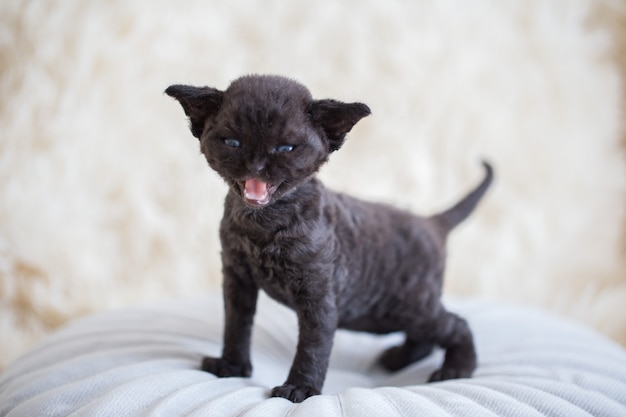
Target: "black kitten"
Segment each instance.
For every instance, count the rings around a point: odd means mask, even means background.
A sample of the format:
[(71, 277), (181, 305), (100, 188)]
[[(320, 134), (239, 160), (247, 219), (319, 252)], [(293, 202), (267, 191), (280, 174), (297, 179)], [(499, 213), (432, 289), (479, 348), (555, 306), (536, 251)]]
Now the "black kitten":
[(222, 358), (204, 358), (202, 369), (221, 377), (251, 375), (250, 339), (259, 288), (265, 291), (273, 298), (295, 310), (299, 324), (299, 336), (296, 354), (286, 382), (272, 390), (272, 396), (284, 397), (296, 402), (320, 393), (325, 378), (335, 330), (340, 328), (377, 333), (403, 331), (407, 338), (402, 345), (386, 350), (380, 361), (387, 369), (397, 370), (428, 355), (435, 345), (447, 349), (443, 366), (431, 375), (430, 381), (471, 376), (476, 366), (476, 355), (471, 332), (465, 320), (447, 311), (440, 302), (445, 256), (445, 240), (449, 231), (468, 216), (490, 185), (493, 176), (491, 167), (485, 163), (486, 176), (480, 185), (456, 205), (443, 213), (425, 218), (384, 205), (370, 203), (328, 190), (313, 176), (330, 155), (342, 146), (346, 135), (360, 119), (370, 114), (369, 107), (360, 103), (348, 104), (333, 100), (313, 100), (309, 91), (297, 82), (279, 76), (246, 76), (235, 80), (224, 92), (210, 87), (170, 86), (165, 92), (179, 101), (190, 120), (192, 134), (200, 140), (201, 149), (209, 164), (229, 185), (220, 231), (224, 280), (225, 326)]

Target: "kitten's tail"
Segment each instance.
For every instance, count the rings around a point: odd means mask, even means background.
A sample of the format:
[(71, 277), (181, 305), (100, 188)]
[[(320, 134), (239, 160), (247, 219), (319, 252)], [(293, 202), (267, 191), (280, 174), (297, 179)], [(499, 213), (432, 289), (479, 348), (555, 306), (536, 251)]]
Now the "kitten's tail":
[(485, 176), (482, 182), (472, 191), (456, 204), (452, 207), (443, 212), (433, 216), (432, 218), (445, 229), (446, 233), (450, 231), (469, 216), (483, 196), (491, 184), (494, 176), (492, 166), (488, 163), (484, 161), (482, 163), (485, 169)]

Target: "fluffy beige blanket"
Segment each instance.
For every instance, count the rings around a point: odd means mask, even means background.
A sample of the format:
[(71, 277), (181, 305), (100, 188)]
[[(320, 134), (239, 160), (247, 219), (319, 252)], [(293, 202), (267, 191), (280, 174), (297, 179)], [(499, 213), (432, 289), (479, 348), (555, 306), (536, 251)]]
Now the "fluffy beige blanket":
[(480, 158), (488, 158), (498, 170), (496, 184), (473, 216), (451, 236), (446, 288), (449, 295), (480, 297), (543, 307), (588, 324), (626, 345), (626, 160), (624, 156), (624, 76), (626, 8), (621, 0), (483, 0), (349, 1), (315, 0), (109, 1), (105, 2), (4, 0), (0, 8), (0, 367), (64, 322), (96, 310), (218, 291), (221, 278), (217, 231), (226, 187), (206, 165), (178, 104), (161, 92), (172, 83), (191, 83), (225, 88), (230, 80), (247, 73), (279, 73), (303, 81), (317, 97), (366, 102), (374, 114), (360, 123), (320, 175), (329, 187), (427, 214), (448, 206), (481, 179)]

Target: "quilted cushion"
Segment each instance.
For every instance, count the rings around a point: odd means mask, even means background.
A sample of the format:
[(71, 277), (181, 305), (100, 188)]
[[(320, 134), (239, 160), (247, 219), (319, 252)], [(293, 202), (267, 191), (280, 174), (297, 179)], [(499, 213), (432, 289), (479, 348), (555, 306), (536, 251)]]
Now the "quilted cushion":
[(425, 360), (396, 373), (388, 374), (376, 366), (376, 359), (383, 349), (402, 340), (400, 335), (377, 336), (341, 331), (337, 333), (323, 395), (312, 397), (298, 405), (281, 398), (268, 398), (269, 389), (284, 382), (294, 353), (297, 334), (297, 322), (292, 312), (262, 296), (253, 337), (253, 377), (219, 379), (198, 369), (202, 355), (218, 355), (221, 349), (222, 307), (220, 295), (206, 298), (169, 303), (165, 305), (107, 312), (74, 322), (16, 361), (0, 377), (0, 416), (15, 417), (90, 416), (342, 416), (346, 417), (389, 416), (626, 416), (626, 350), (591, 331), (542, 312), (474, 300), (449, 302), (449, 308), (468, 318), (474, 332), (479, 356), (479, 366), (473, 378), (425, 384), (426, 377), (442, 362), (440, 350)]

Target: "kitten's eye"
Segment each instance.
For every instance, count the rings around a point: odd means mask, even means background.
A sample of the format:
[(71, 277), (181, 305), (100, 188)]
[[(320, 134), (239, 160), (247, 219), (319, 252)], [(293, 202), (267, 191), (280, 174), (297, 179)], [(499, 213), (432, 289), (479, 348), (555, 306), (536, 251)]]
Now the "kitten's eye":
[(223, 140), (224, 144), (229, 147), (234, 148), (239, 148), (241, 145), (240, 141), (236, 139), (228, 138)]
[(284, 145), (279, 145), (274, 148), (275, 152), (280, 153), (284, 153), (291, 152), (294, 148), (294, 146), (293, 145), (283, 144)]

